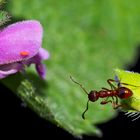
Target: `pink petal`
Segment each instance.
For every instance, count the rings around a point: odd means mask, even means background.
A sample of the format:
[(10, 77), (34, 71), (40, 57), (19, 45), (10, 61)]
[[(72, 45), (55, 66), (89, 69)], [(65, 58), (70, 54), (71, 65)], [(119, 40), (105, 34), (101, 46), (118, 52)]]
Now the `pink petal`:
[(19, 61), (26, 60), (36, 55), (38, 52), (41, 46), (42, 42), (42, 28), (41, 24), (37, 21), (33, 20), (28, 20), (30, 21), (26, 21), (18, 22), (7, 27), (0, 32), (0, 65), (6, 64)]

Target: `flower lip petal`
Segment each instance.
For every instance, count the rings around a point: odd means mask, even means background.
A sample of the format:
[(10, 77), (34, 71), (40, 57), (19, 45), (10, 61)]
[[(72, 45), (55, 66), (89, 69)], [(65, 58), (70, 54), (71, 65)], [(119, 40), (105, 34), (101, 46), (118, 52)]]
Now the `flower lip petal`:
[[(29, 59), (36, 55), (41, 47), (42, 43), (42, 34), (43, 30), (41, 25), (38, 21), (34, 20), (30, 20), (26, 21), (18, 22), (17, 23), (10, 25), (2, 30), (1, 29), (0, 36), (0, 65), (7, 64), (15, 62), (17, 62)], [(21, 52), (29, 52), (28, 55), (21, 55)]]
[(7, 76), (18, 72), (18, 71), (22, 71), (24, 66), (22, 65), (24, 64), (16, 63), (11, 63), (13, 64), (9, 64), (1, 66), (0, 67), (0, 79), (7, 77)]
[(13, 69), (12, 69), (8, 71), (7, 72), (3, 71), (0, 70), (0, 79), (2, 79), (8, 76), (9, 75), (13, 74), (17, 72), (17, 70)]

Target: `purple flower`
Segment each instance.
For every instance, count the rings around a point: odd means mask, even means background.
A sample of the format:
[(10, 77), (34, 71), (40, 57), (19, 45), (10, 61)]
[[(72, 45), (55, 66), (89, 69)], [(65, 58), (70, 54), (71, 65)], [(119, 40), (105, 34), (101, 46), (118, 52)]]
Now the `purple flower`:
[(7, 77), (7, 76), (15, 73), (24, 71), (25, 67), (26, 66), (30, 66), (32, 63), (35, 64), (37, 72), (42, 79), (45, 79), (46, 70), (45, 65), (42, 64), (42, 60), (45, 60), (49, 58), (49, 53), (45, 49), (41, 48), (42, 42), (42, 38), (43, 30), (41, 25), (38, 21), (34, 20), (28, 20), (30, 21), (26, 21), (18, 22), (7, 27), (0, 31), (0, 79)]

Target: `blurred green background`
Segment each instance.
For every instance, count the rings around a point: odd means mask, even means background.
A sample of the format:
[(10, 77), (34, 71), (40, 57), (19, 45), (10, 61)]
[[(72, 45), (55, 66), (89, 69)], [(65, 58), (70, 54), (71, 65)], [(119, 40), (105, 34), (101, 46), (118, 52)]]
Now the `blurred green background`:
[[(29, 76), (32, 82), (27, 81), (20, 79), (21, 84), (16, 87), (16, 85), (12, 85), (12, 79), (20, 80), (16, 76), (8, 78), (3, 82), (14, 91), (18, 89), (20, 97), (33, 109), (41, 116), (56, 124), (76, 136), (80, 136), (83, 134), (93, 134), (101, 136), (101, 131), (95, 126), (97, 124), (105, 122), (114, 117), (116, 113), (112, 108), (110, 104), (103, 106), (99, 104), (101, 100), (94, 103), (90, 103), (89, 109), (86, 115), (86, 120), (82, 120), (81, 115), (86, 106), (87, 96), (80, 88), (69, 79), (70, 74), (81, 83), (82, 83), (87, 90), (95, 89), (100, 90), (102, 86), (109, 88), (106, 82), (107, 78), (114, 78), (114, 68), (124, 68), (135, 60), (135, 56), (136, 48), (140, 41), (140, 10), (139, 6), (140, 2), (137, 0), (132, 1), (130, 0), (83, 0), (70, 0), (72, 1), (64, 0), (41, 0), (43, 1), (35, 0), (21, 0), (23, 1), (15, 0), (14, 1), (10, 1), (6, 4), (6, 8), (9, 13), (12, 14), (12, 21), (35, 19), (40, 21), (44, 29), (43, 46), (45, 48), (50, 52), (51, 56), (49, 60), (45, 62), (47, 69), (47, 74), (46, 81), (43, 82), (34, 76)], [(35, 74), (35, 72), (31, 67), (30, 71)], [(23, 88), (28, 90), (25, 90), (23, 95)]]

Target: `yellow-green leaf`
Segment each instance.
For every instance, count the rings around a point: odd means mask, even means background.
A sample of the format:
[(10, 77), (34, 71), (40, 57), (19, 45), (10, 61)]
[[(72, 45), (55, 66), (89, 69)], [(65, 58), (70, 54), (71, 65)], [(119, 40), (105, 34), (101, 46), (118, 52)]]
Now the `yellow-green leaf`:
[(130, 111), (130, 110), (134, 112), (135, 110), (136, 112), (140, 111), (140, 74), (135, 72), (122, 70), (118, 69), (116, 69), (115, 72), (117, 76), (121, 83), (125, 83), (129, 85), (125, 85), (121, 84), (124, 86), (130, 89), (133, 93), (133, 95), (127, 99), (124, 99), (122, 103), (123, 104), (125, 104), (128, 111)]

